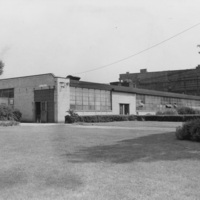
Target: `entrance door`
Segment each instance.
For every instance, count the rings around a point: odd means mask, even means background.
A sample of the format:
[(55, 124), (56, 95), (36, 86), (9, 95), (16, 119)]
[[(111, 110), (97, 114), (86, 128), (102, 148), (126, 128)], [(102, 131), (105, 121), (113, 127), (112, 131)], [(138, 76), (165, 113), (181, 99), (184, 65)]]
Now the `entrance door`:
[(40, 123), (41, 121), (41, 103), (39, 102), (35, 102), (35, 112), (36, 122)]
[(40, 89), (38, 90), (34, 90), (34, 94), (35, 110), (35, 120), (36, 122), (49, 123), (53, 123), (54, 121), (54, 89)]
[(42, 123), (46, 123), (47, 121), (47, 102), (41, 102), (41, 121)]
[(129, 104), (124, 104), (124, 113), (125, 115), (129, 115)]
[(36, 122), (41, 123), (46, 123), (47, 121), (47, 102), (35, 102), (35, 110)]
[(120, 104), (119, 107), (120, 115), (129, 115), (129, 104)]

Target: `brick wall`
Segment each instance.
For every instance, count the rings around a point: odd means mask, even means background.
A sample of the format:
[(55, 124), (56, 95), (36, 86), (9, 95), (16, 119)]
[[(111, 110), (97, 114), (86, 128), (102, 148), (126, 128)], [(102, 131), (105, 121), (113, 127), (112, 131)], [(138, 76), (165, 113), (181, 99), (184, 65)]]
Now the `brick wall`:
[(154, 90), (170, 92), (181, 93), (192, 95), (200, 95), (200, 68), (198, 67), (195, 69), (180, 70), (168, 71), (152, 72), (136, 73), (132, 73), (120, 74), (120, 80), (124, 82), (129, 81), (131, 80), (136, 87), (138, 88)]

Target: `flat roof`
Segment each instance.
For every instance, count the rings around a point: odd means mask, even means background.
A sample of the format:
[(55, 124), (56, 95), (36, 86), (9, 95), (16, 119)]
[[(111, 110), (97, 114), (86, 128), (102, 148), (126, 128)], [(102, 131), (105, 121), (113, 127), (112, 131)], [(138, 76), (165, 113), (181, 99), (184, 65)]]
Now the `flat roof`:
[(140, 74), (144, 74), (157, 73), (163, 73), (172, 72), (177, 73), (175, 72), (180, 73), (178, 72), (192, 71), (196, 70), (198, 68), (194, 68), (190, 69), (187, 69), (173, 70), (157, 71), (147, 71), (143, 73), (140, 72), (142, 71), (134, 73), (128, 73), (130, 72), (126, 73), (128, 72), (120, 74), (118, 75), (134, 75), (138, 74), (136, 75)]
[(39, 74), (33, 75), (23, 76), (17, 77), (7, 78), (1, 79), (0, 77), (0, 81), (3, 80), (15, 79), (24, 78), (30, 77), (39, 76), (50, 75), (54, 77), (55, 79), (56, 76), (52, 73), (46, 73), (44, 74)]
[(168, 97), (184, 99), (187, 99), (200, 100), (200, 96), (198, 96), (182, 94), (168, 92), (164, 92), (153, 90), (141, 89), (132, 87), (120, 86), (106, 84), (102, 84), (98, 83), (81, 81), (70, 80), (70, 86), (72, 87), (76, 87), (93, 89), (106, 90), (120, 92), (131, 93), (145, 95), (157, 96)]
[[(168, 92), (164, 92), (153, 90), (141, 89), (132, 87), (120, 86), (99, 83), (82, 81), (72, 80), (71, 78), (70, 82), (70, 86), (72, 87), (76, 87), (94, 89), (104, 90), (120, 92), (137, 94), (146, 95), (157, 96), (168, 97), (184, 99), (200, 100), (200, 96), (198, 96), (182, 94)], [(50, 75), (55, 78), (65, 78), (66, 80), (66, 77), (58, 77), (56, 76), (52, 73), (48, 73), (44, 74), (32, 75), (29, 76), (17, 77), (2, 79), (0, 79), (0, 81), (2, 80), (6, 80), (13, 79), (30, 77), (37, 76)]]

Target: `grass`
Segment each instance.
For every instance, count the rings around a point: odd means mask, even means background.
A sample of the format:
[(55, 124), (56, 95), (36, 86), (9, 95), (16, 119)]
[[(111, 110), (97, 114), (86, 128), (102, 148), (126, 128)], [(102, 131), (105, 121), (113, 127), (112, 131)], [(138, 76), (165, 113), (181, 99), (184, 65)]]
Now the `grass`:
[(30, 126), (0, 127), (0, 199), (72, 199), (91, 200), (142, 199), (199, 199), (200, 195), (200, 181), (199, 177), (200, 171), (200, 144), (195, 142), (175, 140), (174, 129), (181, 123), (152, 122), (119, 122), (115, 123), (98, 124), (100, 128), (96, 124), (80, 125)]

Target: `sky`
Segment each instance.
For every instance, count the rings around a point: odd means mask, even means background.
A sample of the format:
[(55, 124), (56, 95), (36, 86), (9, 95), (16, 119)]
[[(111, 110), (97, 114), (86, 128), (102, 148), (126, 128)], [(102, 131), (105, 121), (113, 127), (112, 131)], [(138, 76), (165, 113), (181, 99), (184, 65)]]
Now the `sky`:
[(39, 74), (48, 73), (52, 73), (58, 76), (65, 77), (68, 75), (80, 76), (81, 80), (94, 82), (107, 83), (119, 80), (119, 74), (128, 72), (132, 73), (136, 73), (145, 68), (149, 71), (175, 70), (182, 69), (191, 69), (196, 67), (200, 62), (200, 49), (196, 46), (200, 44), (200, 25), (197, 26), (164, 43), (138, 55), (101, 69), (85, 73), (80, 73), (90, 70), (95, 69), (126, 58), (165, 40), (191, 27), (196, 24), (200, 23), (200, 0), (94, 0), (0, 0), (0, 58), (5, 64), (4, 72), (0, 78), (7, 78)]

